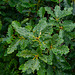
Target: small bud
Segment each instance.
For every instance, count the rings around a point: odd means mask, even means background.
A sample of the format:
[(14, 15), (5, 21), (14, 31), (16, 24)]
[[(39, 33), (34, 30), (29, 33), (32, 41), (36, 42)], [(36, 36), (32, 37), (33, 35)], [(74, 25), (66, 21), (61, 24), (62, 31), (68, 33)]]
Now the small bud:
[(60, 20), (58, 19), (60, 18), (56, 18), (56, 21)]
[(36, 36), (36, 40), (39, 40), (38, 36), (37, 38)]
[(50, 49), (52, 49), (53, 48), (51, 44)]
[(61, 26), (58, 28), (63, 29), (63, 27)]

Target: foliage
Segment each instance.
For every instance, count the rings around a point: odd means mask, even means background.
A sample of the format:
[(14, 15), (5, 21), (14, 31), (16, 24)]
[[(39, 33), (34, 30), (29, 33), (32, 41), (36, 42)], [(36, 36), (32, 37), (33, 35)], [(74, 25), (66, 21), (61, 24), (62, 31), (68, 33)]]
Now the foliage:
[[(74, 61), (75, 53), (74, 48), (75, 42), (74, 44), (75, 33), (74, 35), (75, 27), (75, 20), (73, 15), (72, 14), (73, 7), (69, 4), (70, 0), (69, 1), (55, 0), (2, 0), (0, 3), (0, 25), (0, 68), (1, 66), (0, 73), (2, 75), (21, 75), (19, 74), (26, 75), (70, 75), (74, 74), (74, 70), (75, 66)], [(46, 4), (47, 2), (48, 4), (48, 5)], [(51, 4), (48, 3), (53, 3)], [(59, 3), (59, 7), (58, 5)], [(64, 5), (65, 4), (67, 5)]]

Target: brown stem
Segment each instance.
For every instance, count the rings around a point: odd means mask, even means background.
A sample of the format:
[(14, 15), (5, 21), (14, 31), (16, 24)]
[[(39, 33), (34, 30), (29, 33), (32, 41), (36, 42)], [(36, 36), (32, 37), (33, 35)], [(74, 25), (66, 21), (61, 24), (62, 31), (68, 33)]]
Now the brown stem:
[(60, 5), (60, 0), (59, 1), (59, 7)]

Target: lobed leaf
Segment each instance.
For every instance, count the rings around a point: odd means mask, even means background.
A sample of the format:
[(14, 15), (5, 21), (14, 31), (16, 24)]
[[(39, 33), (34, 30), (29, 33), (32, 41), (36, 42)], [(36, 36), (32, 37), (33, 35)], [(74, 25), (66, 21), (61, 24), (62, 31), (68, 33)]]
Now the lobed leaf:
[(52, 50), (55, 55), (59, 54), (64, 55), (62, 54), (67, 54), (69, 52), (69, 48), (66, 46), (65, 45), (55, 48), (52, 49)]
[(23, 27), (19, 27), (20, 24), (16, 21), (14, 21), (13, 20), (12, 25), (17, 32), (22, 36), (32, 38), (34, 37), (33, 33), (28, 31), (28, 30)]
[(72, 10), (73, 8), (72, 7), (67, 9), (68, 8), (64, 8), (64, 9), (65, 10), (61, 11), (59, 6), (56, 6), (55, 9), (54, 8), (56, 18), (58, 18), (59, 19), (69, 15), (72, 14)]
[(44, 7), (40, 7), (39, 11), (38, 9), (38, 14), (40, 17), (44, 17), (45, 12), (45, 8)]
[(55, 16), (53, 12), (50, 7), (45, 7), (45, 11), (47, 11), (47, 13), (51, 15), (52, 17), (56, 17)]
[(19, 69), (23, 71), (21, 72), (24, 72), (28, 70), (29, 69), (31, 69), (34, 73), (35, 70), (39, 70), (40, 66), (40, 63), (38, 59), (35, 60), (31, 59), (27, 61), (27, 63), (26, 61), (24, 65), (21, 65)]
[(33, 32), (35, 32), (39, 35), (37, 36), (41, 35), (40, 32), (48, 26), (46, 20), (46, 18), (41, 18), (43, 19), (39, 20), (39, 23), (34, 27)]
[(20, 39), (17, 39), (15, 40), (11, 43), (7, 49), (7, 54), (10, 54), (16, 50), (17, 50), (17, 46), (19, 45)]
[(75, 27), (75, 23), (73, 23), (73, 22), (69, 20), (64, 20), (66, 21), (62, 21), (64, 22), (60, 25), (62, 25), (64, 30), (67, 31), (72, 31)]
[(32, 57), (34, 54), (29, 50), (24, 50), (17, 53), (18, 58), (19, 57), (22, 57), (27, 58)]

